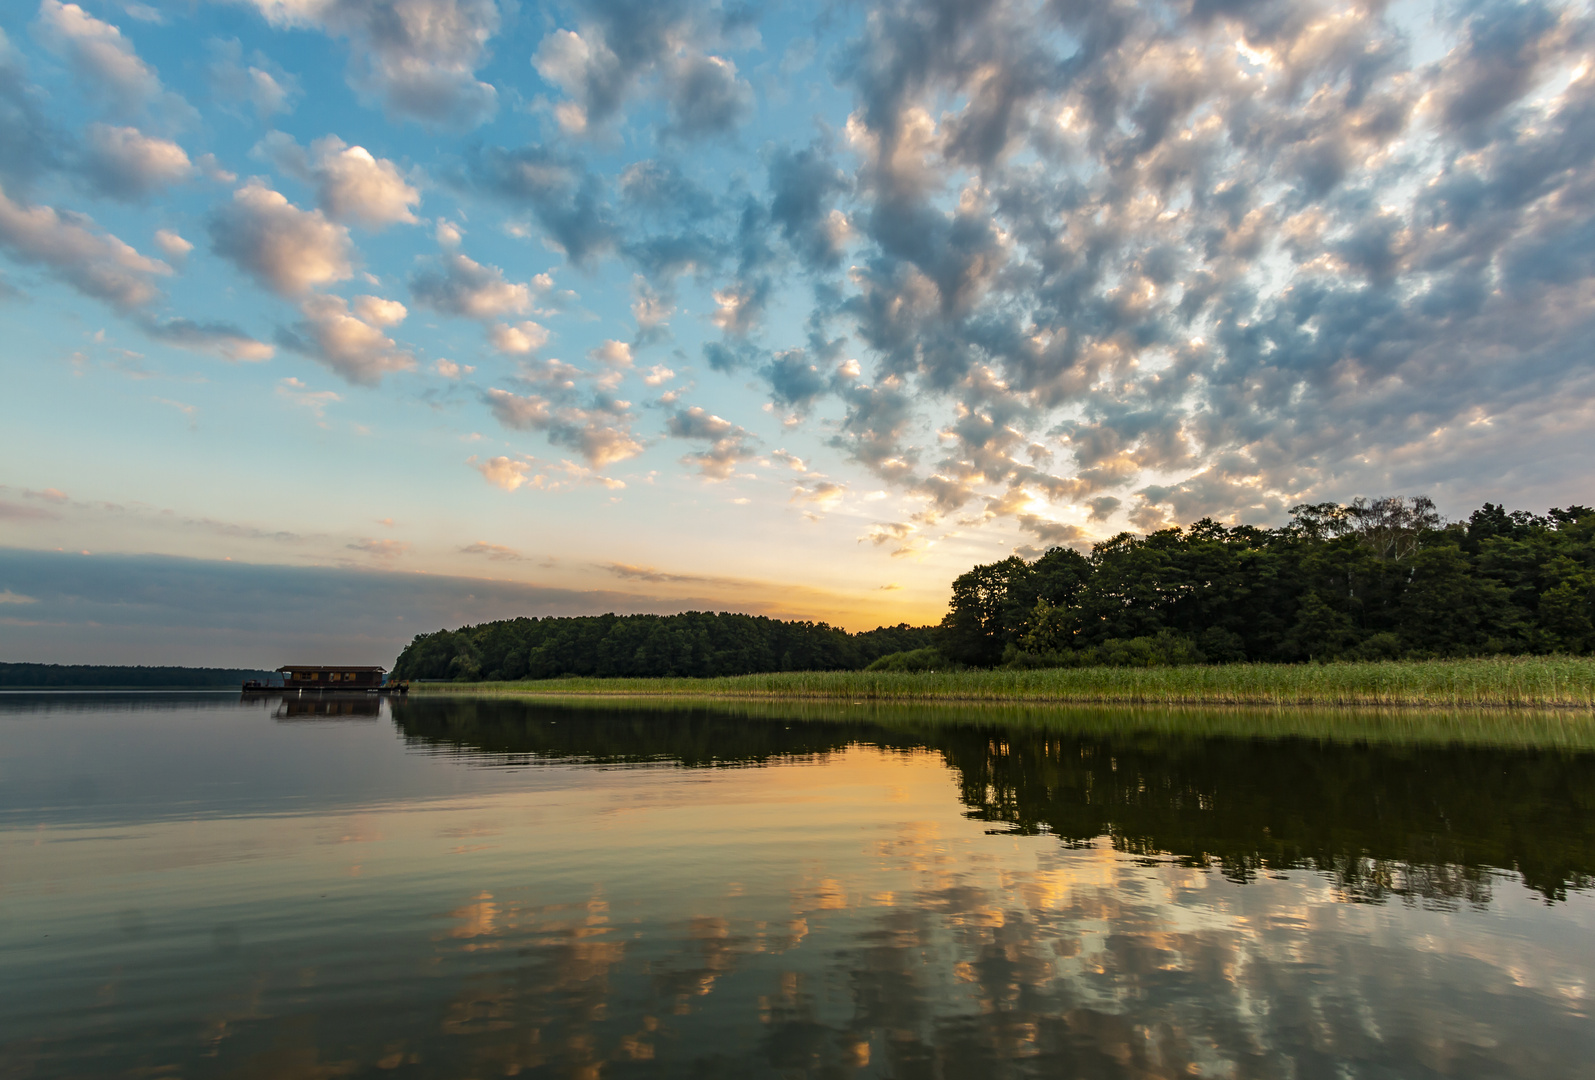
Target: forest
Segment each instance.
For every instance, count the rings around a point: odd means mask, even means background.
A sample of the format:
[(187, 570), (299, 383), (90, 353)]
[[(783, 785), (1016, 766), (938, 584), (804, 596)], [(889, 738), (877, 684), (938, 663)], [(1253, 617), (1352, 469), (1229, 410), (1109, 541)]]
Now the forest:
[(1416, 659), (1514, 654), (1589, 654), (1595, 647), (1595, 510), (1582, 506), (1553, 509), (1543, 516), (1487, 504), (1462, 521), (1444, 523), (1430, 499), (1418, 496), (1296, 506), (1282, 527), (1226, 526), (1208, 519), (1142, 536), (1123, 532), (1084, 553), (1057, 546), (1031, 562), (1016, 556), (972, 568), (953, 581), (948, 613), (937, 627), (900, 625), (854, 634), (828, 625), (726, 613), (514, 619), (417, 636), (395, 663), (395, 678), (486, 681), (581, 676), (715, 676), (803, 670), (944, 670), (968, 667), (1158, 666), (1201, 663)]
[(1096, 545), (1089, 556), (1057, 547), (1031, 563), (1015, 557), (976, 567), (956, 579), (938, 648), (951, 660), (974, 666), (1150, 665), (1200, 662), (1419, 659), (1510, 654), (1587, 654), (1595, 643), (1595, 510), (1578, 505), (1539, 516), (1486, 504), (1463, 521), (1444, 524), (1429, 498), (1393, 498), (1296, 506), (1282, 528), (1226, 527), (1209, 519), (1140, 536), (1124, 533)]
[(861, 670), (882, 656), (932, 647), (938, 639), (938, 628), (900, 625), (854, 634), (822, 623), (780, 620), (734, 613), (687, 612), (673, 615), (615, 615), (509, 619), (417, 636), (396, 661), (390, 678), (489, 681), (552, 678), (562, 676), (684, 676), (709, 677), (782, 671)]

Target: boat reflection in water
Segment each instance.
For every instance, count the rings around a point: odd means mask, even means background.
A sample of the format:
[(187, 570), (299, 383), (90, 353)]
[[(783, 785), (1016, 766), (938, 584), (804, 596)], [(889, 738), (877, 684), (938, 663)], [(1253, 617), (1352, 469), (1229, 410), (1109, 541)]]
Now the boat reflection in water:
[[(232, 715), (238, 773), (166, 782), (169, 803), (136, 811), (107, 788), (87, 801), (1, 807), (10, 921), (3, 925), (4, 1014), (20, 1018), (0, 1045), (0, 1071), (16, 1075), (351, 1076), (1177, 1077), (1570, 1077), (1583, 1075), (1595, 1047), (1588, 1011), (1595, 970), (1595, 744), (1584, 718), (1324, 714), (1306, 725), (1324, 738), (1271, 738), (1272, 725), (1304, 721), (1257, 714), (778, 706), (555, 705), (417, 697), (372, 702), (387, 724), (262, 724), (243, 713), (175, 713), (163, 739), (206, 740)], [(54, 743), (70, 713), (38, 722), (38, 755), (72, 784), (85, 767)], [(114, 742), (129, 721), (108, 713), (99, 731)]]
[(274, 695), (245, 694), (244, 701), (262, 698), (277, 698), (273, 718), (279, 720), (351, 719), (356, 718), (375, 720), (382, 715), (381, 700), (375, 696), (363, 694), (346, 695), (324, 694), (309, 696), (287, 693), (278, 698)]

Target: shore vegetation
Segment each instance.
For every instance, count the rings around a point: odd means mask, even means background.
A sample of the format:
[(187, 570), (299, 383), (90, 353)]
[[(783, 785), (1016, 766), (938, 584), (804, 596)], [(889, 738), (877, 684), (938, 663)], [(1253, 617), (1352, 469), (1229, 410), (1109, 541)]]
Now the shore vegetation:
[(461, 692), (539, 696), (809, 699), (880, 702), (901, 701), (1033, 702), (1112, 704), (1517, 707), (1595, 708), (1595, 657), (1548, 656), (1416, 661), (1372, 661), (1300, 664), (1237, 664), (1151, 667), (1087, 667), (942, 671), (780, 672), (716, 678), (565, 678), (512, 682), (415, 684), (412, 692), (445, 694)]

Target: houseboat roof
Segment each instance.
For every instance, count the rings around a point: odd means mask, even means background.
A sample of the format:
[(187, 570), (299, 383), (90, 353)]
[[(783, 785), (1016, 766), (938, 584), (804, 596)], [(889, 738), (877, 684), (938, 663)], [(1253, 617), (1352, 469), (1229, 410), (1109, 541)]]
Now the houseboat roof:
[(387, 668), (380, 666), (342, 665), (287, 665), (275, 670), (279, 673), (284, 673), (296, 671), (315, 672), (328, 672), (332, 671), (345, 672), (370, 672), (385, 673)]

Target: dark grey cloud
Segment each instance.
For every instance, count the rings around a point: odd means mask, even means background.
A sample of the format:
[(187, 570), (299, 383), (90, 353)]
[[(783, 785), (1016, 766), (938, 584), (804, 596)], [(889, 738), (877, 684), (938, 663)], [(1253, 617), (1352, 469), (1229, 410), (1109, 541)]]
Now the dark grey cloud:
[(25, 62), (0, 30), (0, 180), (17, 192), (42, 173), (60, 164), (64, 139), (44, 110), (42, 93), (29, 81)]
[(800, 348), (777, 353), (760, 372), (770, 385), (772, 401), (801, 414), (808, 412), (819, 398), (830, 389), (830, 379), (821, 373), (816, 365), (810, 362), (807, 353)]
[(649, 159), (637, 162), (626, 167), (619, 175), (618, 188), (623, 199), (632, 206), (664, 216), (683, 218), (690, 221), (705, 219), (717, 213), (719, 208), (716, 196), (702, 185), (686, 177), (676, 163)]
[(727, 479), (740, 463), (756, 456), (756, 437), (744, 429), (697, 406), (674, 411), (667, 420), (666, 431), (672, 437), (688, 440), (706, 441), (710, 444), (707, 449), (684, 456), (683, 462), (698, 468), (705, 477), (716, 480)]
[(140, 322), (141, 329), (154, 340), (192, 350), (211, 354), (230, 361), (261, 361), (270, 359), (273, 354), (272, 347), (256, 339), (232, 323), (200, 323), (184, 318), (161, 319), (145, 319)]
[(487, 319), (525, 312), (531, 302), (531, 290), (526, 284), (509, 281), (499, 267), (481, 264), (460, 253), (443, 254), (416, 270), (409, 279), (409, 288), (416, 302), (444, 314), (468, 318)]
[(574, 263), (582, 264), (614, 247), (619, 232), (600, 177), (590, 172), (580, 159), (543, 145), (531, 145), (513, 149), (490, 147), (480, 152), (473, 162), (473, 173), (479, 185), (501, 198), (530, 209), (545, 233)]
[(1588, 27), (1578, 25), (1568, 12), (1546, 3), (1486, 0), (1462, 5), (1464, 43), (1441, 67), (1438, 90), (1444, 122), (1462, 130), (1474, 143), (1484, 137), (1483, 126), (1532, 89), (1547, 62), (1566, 56), (1571, 47), (1588, 44)]
[(710, 341), (703, 346), (703, 355), (712, 370), (725, 374), (731, 373), (758, 363), (765, 353), (756, 346), (744, 341)]
[(753, 92), (747, 82), (738, 77), (734, 62), (721, 57), (699, 55), (684, 57), (670, 67), (668, 78), (670, 120), (663, 133), (689, 139), (729, 133), (739, 125), (753, 109)]
[(476, 70), (486, 62), (488, 43), (499, 29), (501, 17), (495, 0), (335, 0), (313, 5), (279, 3), (275, 0), (250, 0), (267, 20), (278, 26), (311, 26), (350, 42), (349, 84), (378, 102), (391, 114), (436, 128), (472, 128), (491, 118), (497, 107), (497, 90), (476, 78)]
[(509, 617), (674, 611), (725, 607), (725, 601), (696, 598), (662, 600), (643, 593), (572, 589), (476, 578), (330, 567), (300, 567), (143, 555), (84, 555), (0, 547), (0, 590), (31, 598), (32, 603), (7, 605), (0, 623), (0, 646), (9, 660), (36, 662), (234, 665), (273, 668), (297, 655), (338, 655), (352, 662), (389, 665), (415, 634)]
[(778, 146), (769, 153), (770, 218), (804, 264), (817, 269), (834, 267), (839, 261), (847, 233), (847, 220), (834, 205), (838, 197), (850, 191), (851, 185), (848, 178), (822, 146), (813, 145), (799, 150)]
[(517, 381), (528, 392), (520, 394), (496, 387), (488, 389), (481, 398), (501, 425), (516, 430), (533, 430), (545, 433), (551, 444), (579, 452), (592, 468), (601, 468), (639, 454), (643, 448), (632, 429), (633, 418), (628, 404), (601, 390), (582, 396), (572, 370), (547, 371), (547, 378), (539, 378), (537, 371), (525, 371)]
[(222, 100), (249, 102), (260, 119), (267, 120), (281, 112), (291, 111), (302, 93), (299, 79), (257, 50), (245, 59), (241, 44), (235, 37), (207, 41), (207, 50), (211, 59), (205, 67), (211, 90)]
[(630, 99), (649, 88), (663, 100), (667, 116), (659, 131), (662, 136), (689, 140), (730, 133), (753, 111), (752, 87), (738, 75), (734, 61), (713, 51), (752, 28), (752, 10), (723, 10), (717, 5), (678, 0), (591, 0), (577, 6), (575, 28), (560, 28), (544, 37), (532, 61), (543, 79), (561, 90), (563, 98), (553, 111), (563, 131), (578, 137), (602, 129), (620, 114)]

